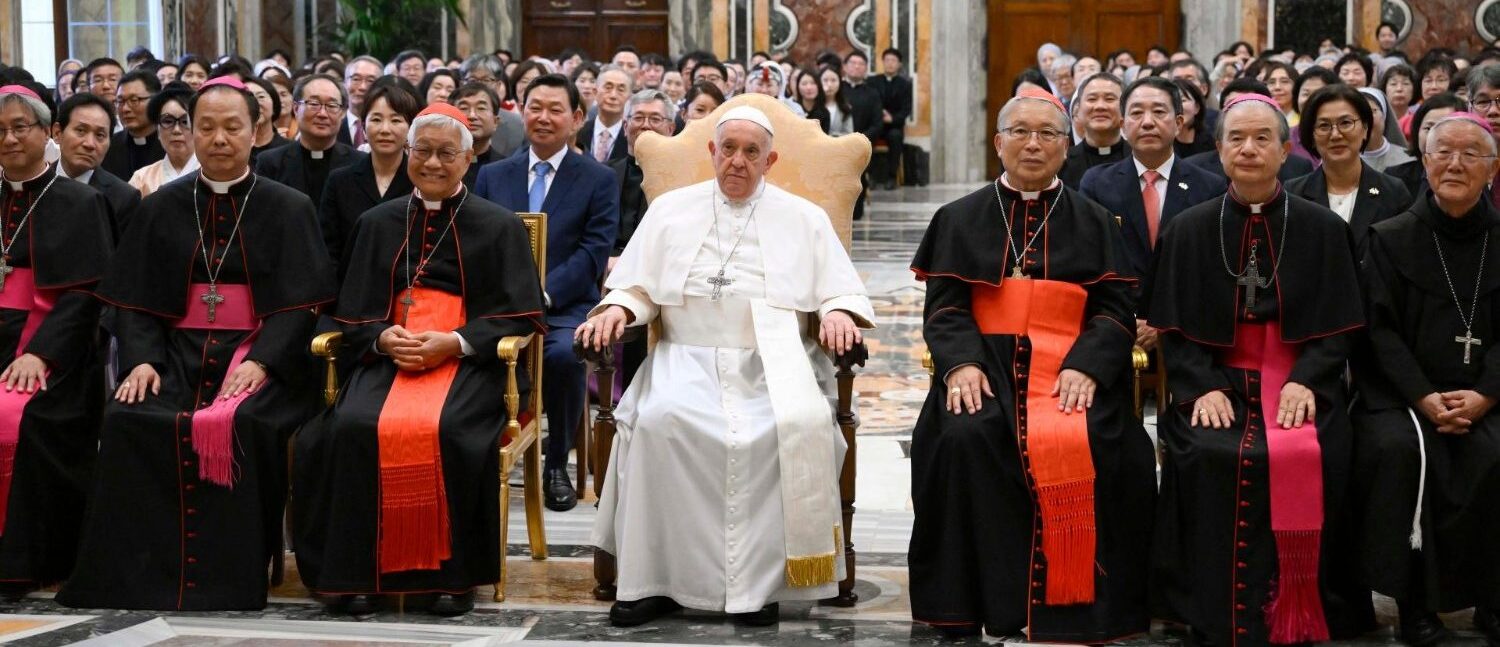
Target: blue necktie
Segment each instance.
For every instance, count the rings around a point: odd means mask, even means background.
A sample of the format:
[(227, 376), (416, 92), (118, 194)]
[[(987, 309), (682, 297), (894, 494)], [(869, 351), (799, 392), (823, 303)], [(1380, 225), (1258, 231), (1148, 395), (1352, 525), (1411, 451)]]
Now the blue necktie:
[(546, 179), (552, 169), (550, 163), (546, 161), (540, 161), (534, 166), (535, 178), (529, 192), (529, 212), (540, 212), (547, 192)]

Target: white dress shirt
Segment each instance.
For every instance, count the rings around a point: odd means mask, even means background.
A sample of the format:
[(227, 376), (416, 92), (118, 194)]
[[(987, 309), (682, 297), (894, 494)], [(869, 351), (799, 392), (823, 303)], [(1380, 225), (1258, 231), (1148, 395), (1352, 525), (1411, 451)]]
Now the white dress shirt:
[[(544, 161), (549, 162), (551, 168), (545, 179), (546, 190), (549, 192), (568, 149), (564, 146), (552, 156)], [(536, 166), (542, 159), (538, 157), (534, 148), (530, 148), (528, 152), (529, 162), (528, 161), (526, 187), (528, 194), (536, 178)]]
[[(1156, 169), (1160, 176), (1156, 182), (1158, 205), (1158, 214), (1164, 215), (1164, 206), (1168, 188), (1168, 184), (1175, 161), (1175, 155), (1170, 157)], [(1145, 192), (1145, 179), (1144, 174), (1148, 169), (1138, 159), (1132, 156), (1137, 175), (1139, 191)]]

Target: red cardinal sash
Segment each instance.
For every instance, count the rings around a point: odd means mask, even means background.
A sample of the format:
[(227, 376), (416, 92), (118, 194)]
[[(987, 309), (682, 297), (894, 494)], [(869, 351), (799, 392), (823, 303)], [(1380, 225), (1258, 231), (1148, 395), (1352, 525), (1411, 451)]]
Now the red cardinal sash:
[(1300, 350), (1297, 345), (1282, 343), (1279, 323), (1251, 324), (1238, 323), (1235, 346), (1227, 352), (1223, 362), (1230, 367), (1260, 372), (1260, 403), (1262, 419), (1265, 423), (1268, 455), (1271, 521), (1279, 565), (1278, 589), (1266, 612), (1271, 642), (1281, 644), (1328, 641), (1329, 635), (1319, 589), (1319, 561), (1321, 533), (1324, 518), (1321, 450), (1314, 421), (1308, 419), (1300, 429), (1282, 429), (1272, 414), (1278, 410), (1281, 388), (1285, 385)]
[[(379, 568), (381, 573), (438, 569), (451, 555), (449, 520), (438, 435), (444, 403), (458, 371), (460, 361), (451, 358), (438, 366), (421, 372), (398, 371), (381, 410), (377, 428), (378, 438), (381, 504), (380, 509)], [(404, 327), (414, 333), (433, 331), (445, 333), (459, 329), (466, 321), (462, 297), (434, 289), (415, 287)]]
[[(214, 294), (221, 298), (212, 305), (213, 317), (209, 317), (210, 307), (203, 297), (210, 294), (209, 284), (189, 284), (186, 315), (174, 325), (178, 328), (217, 331), (254, 331), (238, 345), (225, 372), (226, 380), (245, 359), (257, 335), (260, 322), (254, 315), (251, 294), (248, 286), (243, 284), (214, 285)], [(215, 394), (199, 394), (214, 398), (210, 404), (193, 412), (191, 423), (192, 446), (198, 457), (199, 479), (232, 489), (235, 480), (234, 451), (234, 419), (240, 405), (253, 394), (245, 392), (231, 398), (221, 399)]]
[(1014, 376), (1017, 385), (1024, 385), (1024, 405), (1015, 414), (1024, 463), (1028, 459), (1042, 519), (1042, 551), (1046, 560), (1046, 604), (1055, 606), (1094, 602), (1094, 575), (1096, 532), (1094, 485), (1095, 474), (1090, 451), (1086, 414), (1059, 412), (1057, 398), (1051, 395), (1064, 359), (1082, 330), (1087, 294), (1083, 287), (1060, 281), (1006, 278), (998, 288), (978, 283), (972, 287), (972, 310), (981, 333), (988, 335), (1004, 334), (1023, 337), (1030, 346), (1030, 363), (1016, 366)]
[[(54, 307), (57, 292), (52, 290), (38, 290), (35, 285), (33, 271), (26, 268), (13, 268), (4, 280), (4, 288), (0, 292), (0, 308), (29, 311), (16, 349), (15, 357), (23, 356), (26, 347), (45, 318)], [(2, 534), (8, 514), (8, 503), (14, 470), (14, 465), (19, 439), (19, 429), (25, 407), (36, 392), (27, 393), (21, 390), (7, 391), (0, 389), (0, 534)]]

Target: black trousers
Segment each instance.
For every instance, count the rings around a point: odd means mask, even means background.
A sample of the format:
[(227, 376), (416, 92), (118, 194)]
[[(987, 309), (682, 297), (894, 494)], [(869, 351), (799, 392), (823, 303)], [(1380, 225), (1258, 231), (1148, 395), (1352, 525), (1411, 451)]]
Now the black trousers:
[[(904, 151), (904, 124), (894, 122), (889, 124), (884, 124), (878, 132), (878, 137), (886, 142), (888, 146), (888, 150), (882, 172), (877, 176), (871, 178), (872, 183), (879, 185), (888, 182), (894, 182), (897, 178), (897, 170), (902, 162)], [(876, 159), (872, 155), (871, 166), (871, 172), (873, 176), (882, 167), (877, 165)]]

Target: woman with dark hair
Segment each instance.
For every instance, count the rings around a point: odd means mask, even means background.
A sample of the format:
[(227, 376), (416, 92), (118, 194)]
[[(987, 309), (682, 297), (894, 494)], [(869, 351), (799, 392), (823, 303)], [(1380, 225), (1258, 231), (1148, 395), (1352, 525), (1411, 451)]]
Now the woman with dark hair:
[(1190, 156), (1215, 149), (1212, 133), (1207, 131), (1205, 125), (1207, 109), (1203, 97), (1196, 84), (1185, 79), (1178, 79), (1174, 81), (1181, 93), (1183, 123), (1173, 144), (1175, 154), (1180, 160)]
[(808, 119), (817, 119), (824, 133), (829, 133), (831, 116), (827, 107), (826, 92), (821, 82), (819, 70), (809, 67), (801, 69), (797, 77), (794, 97), (797, 103), (803, 109)]
[(461, 83), (458, 72), (447, 68), (440, 68), (426, 74), (418, 87), (418, 97), (423, 99), (424, 105), (431, 105), (437, 103), (450, 103), (450, 96)]
[(1458, 75), (1458, 70), (1452, 59), (1445, 56), (1436, 56), (1430, 53), (1421, 59), (1416, 66), (1416, 74), (1420, 87), (1421, 95), (1423, 100), (1438, 94), (1451, 91), (1452, 82)]
[(1302, 103), (1306, 101), (1315, 92), (1327, 86), (1337, 84), (1341, 82), (1335, 72), (1321, 66), (1314, 65), (1300, 74), (1294, 87), (1294, 108), (1300, 111)]
[[(1042, 91), (1050, 93), (1052, 92), (1050, 83), (1038, 68), (1025, 68), (1014, 78), (1011, 88), (1011, 95), (1016, 96), (1024, 86), (1032, 86)], [(1066, 102), (1071, 98), (1069, 97), (1058, 97)]]
[(1405, 185), (1413, 200), (1429, 189), (1424, 160), (1427, 134), (1436, 123), (1450, 114), (1467, 110), (1467, 103), (1454, 94), (1445, 92), (1430, 97), (1421, 104), (1413, 115), (1411, 122), (1412, 136), (1408, 138), (1407, 153), (1414, 159), (1405, 163), (1388, 167), (1384, 172), (1398, 179)]
[(407, 173), (405, 152), (408, 129), (422, 107), (416, 95), (398, 83), (375, 84), (368, 92), (359, 115), (366, 133), (369, 155), (331, 172), (319, 206), (319, 221), (325, 245), (337, 268), (337, 276), (341, 281), (347, 268), (348, 249), (357, 219), (362, 213), (389, 199), (410, 195), (413, 187)]
[(252, 148), (251, 159), (253, 165), (262, 152), (287, 144), (290, 140), (280, 136), (275, 127), (276, 120), (280, 117), (283, 108), (275, 86), (268, 80), (261, 78), (252, 78), (245, 81), (246, 89), (254, 95), (260, 105), (260, 117), (255, 126), (255, 137)]
[(1315, 92), (1304, 105), (1304, 118), (1299, 127), (1299, 137), (1305, 149), (1323, 163), (1310, 174), (1287, 183), (1288, 191), (1329, 208), (1350, 225), (1356, 249), (1361, 249), (1370, 225), (1399, 213), (1412, 199), (1400, 180), (1381, 173), (1362, 160), (1361, 154), (1376, 129), (1381, 127), (1363, 93), (1346, 84), (1335, 84)]
[(683, 109), (679, 113), (679, 119), (683, 122), (677, 126), (677, 133), (681, 131), (686, 124), (706, 116), (725, 102), (725, 97), (716, 84), (706, 81), (700, 81), (689, 87), (684, 99)]
[(1226, 50), (1245, 61), (1249, 61), (1255, 57), (1255, 49), (1248, 42), (1242, 41), (1237, 41), (1229, 46)]
[(597, 80), (600, 73), (600, 67), (597, 63), (587, 62), (573, 68), (570, 78), (579, 93), (582, 108), (587, 115), (596, 106)]
[[(273, 77), (268, 80), (273, 86), (282, 106), (288, 107), (292, 105), (295, 83), (292, 78), (282, 77)], [(274, 125), (278, 133), (283, 137), (289, 139), (295, 139), (298, 127), (290, 109), (284, 109)]]
[(841, 76), (837, 67), (825, 66), (819, 70), (818, 78), (824, 94), (824, 106), (829, 115), (829, 125), (827, 131), (830, 135), (839, 136), (852, 133), (852, 105), (845, 94)]
[(1335, 63), (1335, 71), (1342, 82), (1356, 89), (1370, 86), (1371, 81), (1374, 77), (1374, 67), (1368, 57), (1351, 51), (1339, 58)]
[(1393, 114), (1398, 120), (1404, 133), (1409, 132), (1409, 125), (1416, 92), (1416, 74), (1412, 67), (1403, 63), (1398, 63), (1389, 68), (1381, 75), (1376, 87), (1385, 93)]
[(525, 99), (525, 93), (530, 84), (538, 77), (551, 73), (546, 65), (536, 60), (527, 60), (518, 64), (509, 77), (509, 92), (513, 107), (511, 108), (514, 112), (519, 110), (519, 106)]
[(177, 79), (185, 83), (195, 91), (199, 89), (204, 82), (208, 80), (212, 65), (205, 59), (196, 55), (189, 54), (182, 57), (178, 63), (179, 72)]
[(1294, 127), (1298, 125), (1298, 112), (1295, 102), (1295, 85), (1300, 75), (1296, 69), (1289, 64), (1273, 60), (1264, 63), (1257, 78), (1263, 82), (1271, 92), (1271, 97), (1277, 104), (1285, 115), (1290, 126)]
[(128, 180), (129, 184), (140, 192), (143, 197), (155, 192), (160, 186), (197, 169), (198, 163), (195, 156), (191, 125), (188, 115), (189, 102), (194, 94), (190, 87), (179, 81), (165, 86), (150, 99), (146, 109), (148, 119), (156, 126), (156, 132), (165, 153), (162, 159), (138, 169)]

